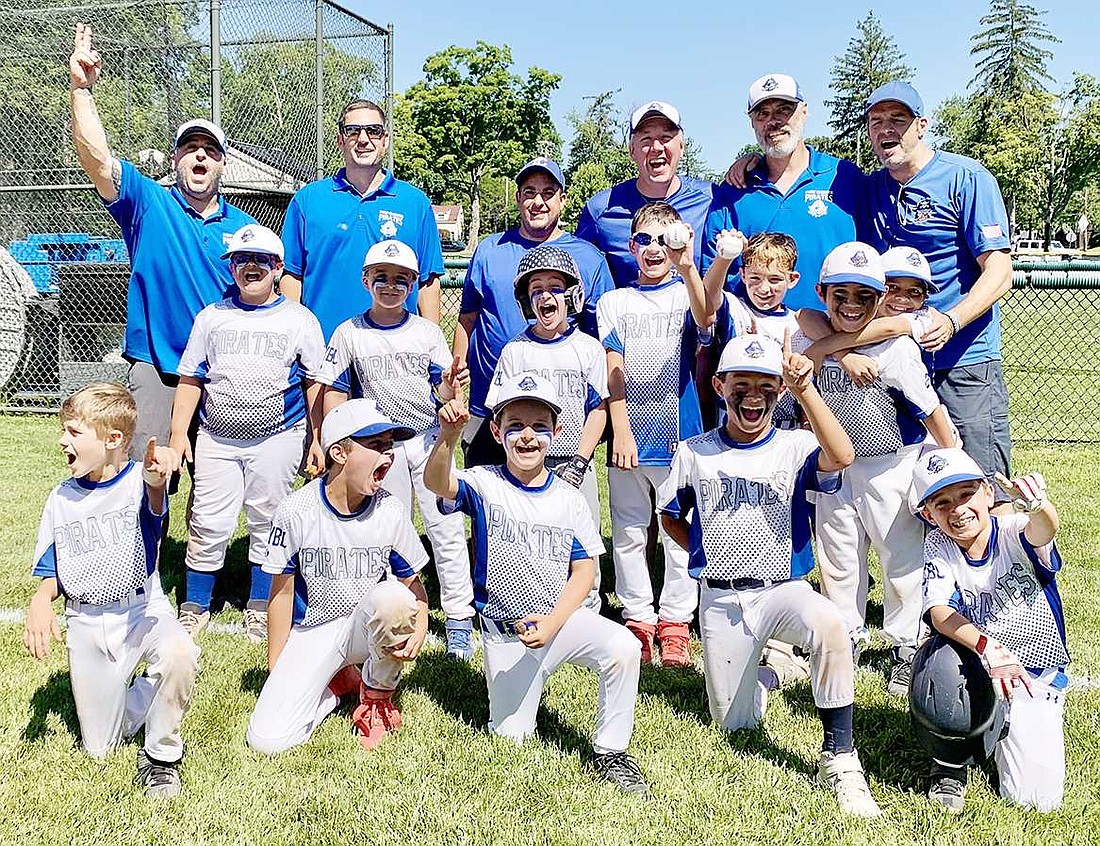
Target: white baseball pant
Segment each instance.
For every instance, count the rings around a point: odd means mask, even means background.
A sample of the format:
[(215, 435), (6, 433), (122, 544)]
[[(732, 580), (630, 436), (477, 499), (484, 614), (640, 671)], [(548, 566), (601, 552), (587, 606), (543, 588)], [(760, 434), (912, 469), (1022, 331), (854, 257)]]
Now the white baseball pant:
[(382, 690), (395, 690), (401, 675), (403, 664), (392, 657), (392, 650), (405, 642), (415, 627), (417, 603), (413, 592), (398, 580), (386, 579), (367, 591), (352, 615), (309, 627), (294, 626), (284, 647), (259, 696), (247, 730), (247, 742), (253, 748), (266, 754), (275, 754), (306, 742), (323, 719), (336, 708), (340, 700), (328, 688), (329, 682), (344, 666), (363, 664), (363, 681), (367, 686)]
[(771, 637), (798, 646), (809, 654), (811, 672), (810, 681), (815, 703), (820, 708), (838, 708), (854, 703), (854, 668), (849, 637), (837, 608), (801, 578), (756, 589), (738, 590), (713, 588), (703, 582), (701, 590), (700, 623), (707, 694), (712, 718), (730, 731), (757, 725), (763, 715), (767, 697), (757, 679), (757, 669), (764, 646)]
[[(177, 621), (175, 612), (159, 586), (159, 575), (154, 573), (140, 594), (135, 593), (117, 602), (100, 606), (70, 601), (66, 603), (67, 643), (72, 688), (84, 749), (95, 758), (104, 757), (126, 737), (131, 737), (145, 725), (145, 750), (152, 759), (168, 763), (179, 761), (185, 751), (179, 728), (191, 698), (198, 669), (199, 648)], [(144, 676), (131, 678), (142, 660), (147, 663)]]
[(1008, 710), (1009, 730), (1007, 735), (995, 748), (994, 756), (999, 775), (1001, 796), (1022, 806), (1042, 811), (1056, 810), (1062, 804), (1066, 770), (1063, 726), (1065, 686), (1055, 687), (1052, 683), (1060, 673), (1054, 669), (1045, 671), (1040, 678), (1031, 680), (1031, 696), (1021, 687), (1017, 687), (1010, 702), (1004, 703)]
[(216, 572), (223, 567), (228, 545), (237, 527), (239, 514), (244, 508), (249, 536), (249, 562), (261, 566), (267, 559), (267, 543), (274, 511), (290, 491), (302, 459), (306, 430), (304, 419), (291, 428), (263, 439), (244, 441), (220, 438), (200, 428), (195, 449), (195, 469), (188, 542), (185, 564), (190, 569), (202, 572)]
[[(601, 512), (595, 466), (590, 464), (584, 476), (580, 490), (585, 499), (597, 531), (601, 528)], [(601, 570), (598, 559), (594, 571), (594, 581), (592, 589), (583, 604), (598, 614), (602, 607), (602, 600), (600, 592), (601, 582)], [(557, 466), (570, 460), (569, 458), (558, 457), (546, 459), (546, 467), (552, 471)]]
[(882, 564), (884, 601), (884, 633), (897, 646), (915, 647), (919, 635), (922, 599), (924, 525), (909, 509), (908, 497), (920, 448), (917, 444), (885, 457), (857, 457), (843, 472), (840, 489), (834, 494), (816, 494), (817, 515), (816, 534), (822, 593), (834, 602), (841, 611), (850, 635), (864, 627), (869, 586), (868, 571), (868, 550), (873, 545)]
[(628, 747), (632, 732), (640, 669), (640, 643), (625, 627), (582, 607), (573, 613), (563, 626), (545, 646), (537, 649), (528, 648), (514, 635), (502, 633), (492, 621), (482, 620), (483, 666), (488, 688), (490, 714), (489, 731), (521, 743), (535, 732), (537, 711), (546, 680), (564, 663), (590, 668), (598, 672), (598, 705), (593, 747), (596, 754), (623, 751)]
[(472, 574), (465, 532), (465, 518), (461, 512), (445, 515), (439, 512), (436, 495), (427, 489), (423, 482), (424, 466), (440, 433), (436, 424), (413, 438), (395, 444), (393, 464), (383, 479), (383, 487), (403, 502), (408, 504), (411, 516), (415, 501), (418, 505), (431, 546), (440, 587), (440, 603), (446, 616), (451, 619), (471, 619), (474, 615)]
[(648, 528), (655, 509), (653, 497), (670, 472), (670, 467), (640, 466), (629, 470), (610, 467), (608, 473), (614, 568), (616, 581), (615, 592), (623, 607), (623, 619), (655, 624), (660, 620), (668, 622), (690, 623), (698, 604), (699, 588), (688, 572), (689, 553), (673, 541), (661, 527), (660, 536), (666, 561), (658, 613), (654, 611), (654, 598), (646, 554)]

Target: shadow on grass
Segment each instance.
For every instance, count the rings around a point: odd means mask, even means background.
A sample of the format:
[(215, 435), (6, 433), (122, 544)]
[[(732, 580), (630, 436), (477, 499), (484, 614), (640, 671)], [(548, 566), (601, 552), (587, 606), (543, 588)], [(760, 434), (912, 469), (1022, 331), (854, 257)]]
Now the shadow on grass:
[(48, 680), (31, 697), (31, 716), (23, 732), (24, 740), (34, 742), (52, 733), (48, 725), (48, 718), (51, 713), (58, 715), (74, 737), (80, 738), (79, 725), (72, 693), (70, 676), (68, 672), (53, 672)]

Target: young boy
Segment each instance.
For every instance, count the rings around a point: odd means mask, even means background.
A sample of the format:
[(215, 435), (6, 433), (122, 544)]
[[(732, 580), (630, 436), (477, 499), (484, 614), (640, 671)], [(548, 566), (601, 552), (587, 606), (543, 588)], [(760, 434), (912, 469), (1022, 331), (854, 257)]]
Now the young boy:
[[(469, 661), (474, 654), (472, 635), (473, 599), (469, 560), (462, 516), (440, 514), (435, 497), (423, 486), (423, 466), (439, 432), (435, 414), (439, 404), (453, 397), (454, 386), (444, 375), (453, 366), (445, 338), (437, 325), (405, 310), (406, 295), (419, 276), (415, 252), (400, 240), (386, 240), (371, 246), (364, 259), (363, 282), (373, 297), (370, 310), (338, 326), (331, 339), (319, 379), (326, 384), (324, 406), (328, 412), (351, 397), (365, 397), (378, 404), (383, 413), (412, 427), (417, 434), (394, 447), (394, 465), (385, 477), (384, 487), (411, 510), (418, 503), (434, 554), (440, 586), (441, 605), (446, 615), (445, 629), (447, 654)], [(468, 381), (468, 371), (462, 369), (455, 384), (460, 387)]]
[[(916, 343), (908, 337), (896, 337), (858, 350), (873, 360), (879, 375), (868, 386), (859, 386), (834, 358), (826, 358), (816, 378), (819, 392), (853, 441), (856, 457), (835, 494), (817, 497), (818, 520), (816, 528), (822, 592), (837, 604), (850, 630), (856, 655), (869, 641), (864, 617), (869, 586), (868, 551), (873, 544), (881, 562), (884, 576), (883, 629), (895, 649), (887, 687), (891, 694), (904, 697), (908, 692), (911, 664), (920, 628), (920, 555), (925, 529), (907, 508), (914, 465), (928, 436), (941, 446), (954, 446), (956, 434), (923, 366)], [(858, 241), (840, 245), (827, 256), (817, 290), (825, 304), (832, 330), (857, 334), (874, 318), (887, 290), (880, 255), (871, 247)], [(810, 340), (800, 332), (793, 340), (805, 349)]]
[[(924, 544), (923, 611), (939, 633), (978, 653), (992, 678), (995, 691), (1006, 699), (1009, 729), (994, 751), (1002, 796), (1023, 806), (1049, 812), (1061, 806), (1065, 779), (1063, 712), (1068, 679), (1064, 671), (1070, 659), (1066, 644), (1062, 605), (1054, 577), (1063, 564), (1054, 542), (1059, 523), (1057, 512), (1046, 496), (1046, 485), (1040, 473), (1029, 474), (1012, 481), (997, 477), (1016, 513), (1000, 517), (989, 514), (994, 502), (992, 487), (975, 461), (959, 448), (927, 452), (915, 469), (912, 483), (921, 516), (935, 526)], [(963, 810), (966, 770), (936, 765), (928, 798), (955, 812)]]
[[(185, 751), (179, 728), (191, 698), (198, 667), (199, 649), (180, 625), (162, 590), (156, 560), (167, 504), (166, 481), (179, 466), (179, 456), (149, 439), (142, 467), (127, 459), (138, 411), (130, 392), (121, 385), (100, 382), (81, 389), (67, 399), (61, 409), (62, 434), (60, 442), (71, 476), (48, 495), (38, 535), (33, 573), (42, 579), (28, 607), (23, 641), (31, 656), (41, 660), (49, 655), (51, 639), (62, 640), (52, 602), (64, 594), (71, 683), (84, 749), (95, 758), (103, 757), (145, 725), (145, 741), (137, 756), (137, 781), (149, 796), (172, 797), (180, 792), (179, 764)], [(147, 671), (134, 679), (135, 668), (144, 660)]]
[(314, 380), (323, 360), (324, 344), (318, 320), (305, 307), (276, 293), (275, 285), (283, 266), (283, 243), (271, 229), (250, 223), (232, 235), (226, 253), (238, 293), (204, 309), (197, 316), (178, 369), (180, 376), (172, 411), (171, 446), (189, 461), (192, 456), (187, 430), (198, 406), (200, 425), (195, 444), (193, 492), (186, 559), (186, 600), (179, 607), (179, 621), (193, 638), (208, 626), (216, 573), (220, 572), (243, 505), (249, 534), (250, 590), (244, 613), (245, 632), (252, 642), (262, 642), (266, 636), (266, 612), (271, 579), (263, 572), (272, 513), (290, 490), (302, 460), (308, 421), (312, 435), (311, 465), (322, 468), (317, 438), (320, 423), (319, 386)]
[(445, 509), (463, 511), (471, 517), (475, 562), (475, 597), (481, 620), (484, 669), (489, 693), (490, 732), (521, 742), (533, 733), (544, 681), (564, 662), (592, 668), (599, 674), (599, 706), (593, 743), (595, 768), (600, 777), (629, 793), (646, 793), (647, 785), (627, 749), (632, 731), (640, 663), (639, 643), (625, 628), (581, 606), (591, 590), (602, 540), (580, 492), (544, 467), (552, 440), (560, 434), (561, 405), (552, 386), (538, 374), (523, 373), (501, 383), (490, 424), (494, 438), (504, 445), (506, 465), (454, 471), (453, 452), (470, 415), (462, 399), (451, 400), (440, 411), (441, 434), (425, 467), (425, 483), (440, 496)]
[[(768, 638), (776, 638), (804, 648), (810, 656), (811, 687), (824, 730), (824, 739), (817, 778), (832, 789), (845, 813), (875, 817), (881, 812), (870, 793), (853, 742), (854, 664), (844, 621), (835, 605), (812, 589), (804, 578), (813, 567), (811, 491), (832, 492), (840, 486), (839, 471), (853, 461), (852, 443), (813, 385), (811, 361), (790, 351), (789, 335), (783, 348), (764, 335), (745, 334), (732, 339), (724, 349), (712, 384), (727, 404), (725, 425), (681, 444), (660, 495), (662, 522), (669, 536), (691, 554), (690, 574), (701, 582), (700, 624), (708, 699), (713, 719), (730, 732), (760, 723), (766, 706), (767, 688), (758, 681), (757, 665)], [(772, 410), (785, 385), (801, 402), (812, 430), (780, 431), (772, 423)]]
[(351, 672), (345, 668), (362, 664), (359, 705), (352, 714), (353, 730), (365, 750), (374, 748), (401, 725), (401, 716), (392, 699), (404, 662), (415, 660), (427, 633), (427, 599), (418, 575), (428, 557), (410, 520), (407, 506), (382, 488), (382, 481), (394, 460), (393, 442), (414, 437), (414, 429), (392, 423), (370, 399), (351, 399), (325, 416), (320, 439), (327, 466), (326, 473), (288, 496), (273, 517), (266, 570), (273, 578), (269, 608), (268, 675), (249, 724), (246, 740), (254, 749), (271, 755), (308, 741), (316, 727), (340, 703), (333, 677)]
[[(545, 463), (548, 469), (581, 491), (585, 498), (594, 524), (599, 527), (601, 514), (595, 473), (590, 467), (592, 455), (603, 434), (607, 418), (606, 410), (608, 397), (606, 356), (600, 342), (578, 330), (575, 319), (583, 307), (584, 290), (576, 263), (570, 254), (559, 247), (547, 244), (536, 247), (523, 256), (514, 284), (516, 298), (525, 317), (534, 323), (504, 346), (486, 397), (487, 407), (494, 407), (501, 385), (522, 372), (536, 372), (554, 385), (562, 409), (559, 419), (561, 434), (551, 443)], [(593, 600), (599, 608), (599, 573), (597, 569)]]
[[(630, 250), (640, 269), (636, 286), (605, 292), (597, 306), (599, 334), (606, 353), (610, 397), (608, 407), (613, 430), (608, 473), (616, 593), (622, 605), (625, 624), (642, 643), (642, 660), (648, 664), (657, 657), (657, 641), (664, 666), (687, 666), (691, 663), (688, 625), (698, 604), (698, 588), (687, 572), (687, 554), (661, 531), (665, 568), (659, 612), (654, 610), (654, 598), (646, 552), (647, 531), (654, 511), (653, 495), (666, 478), (678, 442), (703, 431), (693, 372), (697, 337), (696, 324), (702, 325), (703, 310), (694, 311), (683, 279), (690, 276), (701, 286), (693, 259), (694, 234), (667, 202), (652, 202), (642, 207), (633, 218)], [(665, 236), (674, 227), (683, 238), (679, 248), (668, 247)]]

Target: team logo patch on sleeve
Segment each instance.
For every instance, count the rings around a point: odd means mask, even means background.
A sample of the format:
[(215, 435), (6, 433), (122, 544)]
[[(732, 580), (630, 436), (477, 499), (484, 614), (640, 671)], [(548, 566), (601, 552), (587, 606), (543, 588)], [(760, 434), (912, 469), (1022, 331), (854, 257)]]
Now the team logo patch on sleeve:
[(998, 224), (991, 224), (981, 226), (983, 236), (987, 238), (998, 238), (1003, 236), (1002, 227)]

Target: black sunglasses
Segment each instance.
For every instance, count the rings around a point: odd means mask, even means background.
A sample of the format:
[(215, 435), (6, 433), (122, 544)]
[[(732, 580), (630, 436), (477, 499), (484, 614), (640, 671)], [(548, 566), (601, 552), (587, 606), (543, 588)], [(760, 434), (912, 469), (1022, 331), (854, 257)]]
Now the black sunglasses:
[(386, 130), (384, 124), (368, 124), (364, 125), (356, 124), (341, 124), (340, 131), (344, 138), (350, 140), (357, 139), (360, 133), (365, 131), (369, 139), (377, 140), (382, 138), (386, 135)]

